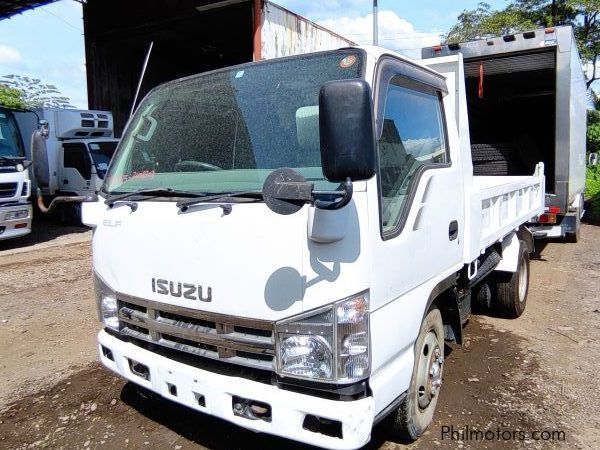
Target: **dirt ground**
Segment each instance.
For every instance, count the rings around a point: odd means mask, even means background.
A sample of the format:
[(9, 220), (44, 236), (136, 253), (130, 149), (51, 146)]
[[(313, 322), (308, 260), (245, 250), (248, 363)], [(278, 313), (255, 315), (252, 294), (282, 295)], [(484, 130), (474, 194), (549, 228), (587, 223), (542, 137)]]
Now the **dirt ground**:
[[(78, 448), (223, 449), (306, 448), (293, 442), (250, 432), (159, 398), (108, 373), (96, 363), (95, 334), (98, 329), (91, 283), (89, 230), (73, 228), (66, 231), (58, 228), (32, 234), (23, 245), (0, 243), (0, 380), (0, 449), (49, 448)], [(512, 321), (484, 316), (473, 316), (466, 329), (467, 342), (461, 347), (448, 348), (443, 387), (433, 425), (420, 440), (407, 446), (411, 449), (452, 448), (598, 448), (600, 430), (600, 378), (597, 374), (600, 345), (600, 227), (584, 226), (580, 244), (551, 243), (539, 246), (537, 258), (531, 262), (531, 282), (527, 310), (521, 318)], [(396, 449), (404, 445), (390, 441), (384, 427), (377, 426), (368, 449)], [(475, 431), (485, 433), (485, 440), (479, 439)]]

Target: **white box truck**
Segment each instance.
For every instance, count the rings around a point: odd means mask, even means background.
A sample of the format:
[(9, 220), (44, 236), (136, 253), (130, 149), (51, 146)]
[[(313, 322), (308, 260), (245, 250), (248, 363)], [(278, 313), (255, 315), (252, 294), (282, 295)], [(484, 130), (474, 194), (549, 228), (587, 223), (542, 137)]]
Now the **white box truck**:
[(28, 162), (25, 153), (25, 147), (12, 110), (0, 106), (0, 240), (24, 236), (31, 232), (32, 208), (28, 200), (31, 192), (31, 184), (27, 169)]
[(108, 166), (118, 144), (118, 139), (114, 138), (112, 114), (108, 111), (50, 108), (43, 108), (34, 111), (35, 115), (31, 113), (17, 113), (16, 116), (22, 136), (27, 136), (27, 142), (31, 142), (31, 146), (27, 148), (28, 156), (35, 161), (33, 181), (34, 189), (38, 191), (38, 205), (41, 211), (46, 212), (48, 208), (44, 205), (44, 200), (54, 201), (54, 206), (62, 202), (61, 215), (65, 222), (79, 222), (81, 216), (80, 207), (82, 200), (99, 190)]
[(378, 47), (353, 47), (246, 64), (173, 81), (154, 89), (141, 103), (128, 125), (97, 199), (83, 204), (83, 222), (93, 228), (93, 267), (99, 316), (103, 326), (97, 341), (102, 364), (130, 381), (188, 407), (254, 430), (328, 448), (353, 449), (368, 443), (374, 424), (385, 419), (393, 432), (415, 440), (432, 421), (443, 379), (445, 339), (460, 343), (473, 301), (490, 304), (509, 317), (518, 317), (525, 309), (529, 279), (529, 256), (534, 240), (524, 225), (544, 212), (544, 164), (537, 164), (530, 174), (517, 176), (473, 176), (465, 82), (461, 55), (430, 61), (436, 70)]
[(460, 54), (464, 57), (464, 71), (460, 74), (465, 79), (474, 174), (521, 175), (530, 172), (538, 161), (544, 161), (546, 180), (546, 211), (529, 226), (535, 237), (546, 238), (566, 237), (570, 241), (577, 241), (580, 233), (580, 222), (584, 212), (583, 197), (585, 186), (586, 158), (586, 112), (587, 94), (585, 77), (572, 28), (568, 25), (466, 42), (429, 47), (422, 50), (423, 58), (440, 58)]

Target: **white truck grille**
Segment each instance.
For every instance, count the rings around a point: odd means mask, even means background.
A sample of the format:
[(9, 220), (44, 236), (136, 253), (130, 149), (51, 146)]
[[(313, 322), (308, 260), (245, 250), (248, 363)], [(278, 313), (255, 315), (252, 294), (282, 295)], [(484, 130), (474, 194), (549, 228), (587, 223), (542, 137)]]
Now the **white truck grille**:
[(18, 185), (17, 183), (0, 183), (0, 198), (11, 198), (16, 196), (16, 193)]
[(118, 297), (120, 334), (132, 338), (171, 349), (202, 357), (229, 362), (259, 369), (274, 370), (274, 322), (216, 314), (138, 298), (119, 294)]

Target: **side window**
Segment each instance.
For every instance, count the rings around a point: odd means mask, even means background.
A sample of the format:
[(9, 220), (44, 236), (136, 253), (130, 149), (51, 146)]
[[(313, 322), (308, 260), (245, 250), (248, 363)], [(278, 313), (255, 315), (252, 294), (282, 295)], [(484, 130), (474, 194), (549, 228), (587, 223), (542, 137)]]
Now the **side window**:
[(63, 164), (65, 168), (72, 168), (78, 170), (82, 177), (87, 180), (91, 179), (91, 162), (85, 145), (80, 143), (74, 144), (63, 144), (64, 156), (64, 160)]
[(421, 167), (434, 167), (449, 162), (446, 143), (441, 94), (433, 88), (412, 81), (400, 76), (395, 76), (390, 81), (386, 94), (381, 136), (378, 143), (382, 230), (384, 234), (392, 232), (399, 226), (404, 212), (409, 206), (407, 202), (412, 187), (418, 181), (415, 176)]

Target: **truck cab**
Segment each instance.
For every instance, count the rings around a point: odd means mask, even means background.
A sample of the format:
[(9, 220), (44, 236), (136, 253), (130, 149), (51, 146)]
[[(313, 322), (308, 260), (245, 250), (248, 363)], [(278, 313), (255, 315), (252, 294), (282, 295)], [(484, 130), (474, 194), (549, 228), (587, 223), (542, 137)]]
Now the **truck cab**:
[(171, 400), (250, 429), (324, 447), (342, 449), (358, 448), (368, 443), (374, 424), (386, 419), (392, 432), (416, 440), (432, 420), (442, 383), (445, 340), (460, 342), (474, 299), (490, 300), (509, 317), (518, 317), (525, 308), (529, 278), (528, 261), (531, 240), (522, 226), (545, 209), (543, 163), (526, 176), (473, 176), (462, 60), (460, 54), (429, 67), (378, 47), (354, 47), (247, 64), (170, 82), (153, 90), (140, 104), (127, 128), (96, 200), (83, 204), (83, 222), (93, 228), (93, 266), (98, 313), (104, 328), (97, 337), (101, 361), (108, 369)]
[(31, 185), (26, 167), (28, 163), (25, 156), (25, 150), (19, 129), (15, 120), (13, 111), (0, 107), (0, 240), (23, 236), (31, 232), (32, 208), (28, 200), (31, 193)]
[(100, 189), (110, 161), (117, 147), (118, 140), (111, 138), (98, 138), (94, 139), (70, 139), (61, 142), (58, 156), (60, 163), (59, 168), (58, 183), (60, 194), (71, 193), (75, 195), (84, 195), (90, 192), (95, 192)]
[[(99, 190), (111, 159), (119, 140), (114, 138), (112, 113), (104, 111), (75, 110), (52, 108), (44, 108), (36, 111), (39, 120), (32, 120), (31, 115), (19, 117), (20, 127), (28, 137), (40, 129), (43, 139), (43, 149), (38, 157), (44, 160), (43, 174), (34, 176), (35, 187), (40, 188), (42, 195), (46, 198), (52, 199), (58, 196), (86, 196)], [(63, 206), (62, 217), (70, 221), (80, 219), (80, 203), (69, 203)]]

